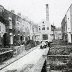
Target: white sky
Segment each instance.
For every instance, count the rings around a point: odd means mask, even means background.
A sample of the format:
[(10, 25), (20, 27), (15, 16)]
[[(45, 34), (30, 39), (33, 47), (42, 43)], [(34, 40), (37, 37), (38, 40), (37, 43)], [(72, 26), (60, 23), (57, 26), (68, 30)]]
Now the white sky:
[(6, 8), (4, 9), (11, 10), (11, 9), (15, 10), (16, 13), (21, 12), (22, 15), (27, 16), (33, 21), (36, 23), (41, 23), (39, 22), (46, 19), (46, 8), (45, 4), (48, 3), (49, 5), (49, 19), (51, 24), (55, 23), (53, 24), (58, 27), (61, 25), (61, 22), (67, 10), (72, 2), (72, 0), (0, 0), (0, 4), (4, 6)]

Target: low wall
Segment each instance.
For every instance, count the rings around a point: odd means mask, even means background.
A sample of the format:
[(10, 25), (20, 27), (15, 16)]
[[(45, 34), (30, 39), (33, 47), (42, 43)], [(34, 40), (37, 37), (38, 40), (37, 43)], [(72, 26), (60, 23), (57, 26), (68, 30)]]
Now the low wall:
[(14, 56), (16, 56), (20, 54), (25, 51), (25, 46), (23, 45), (19, 46), (15, 46), (14, 49)]

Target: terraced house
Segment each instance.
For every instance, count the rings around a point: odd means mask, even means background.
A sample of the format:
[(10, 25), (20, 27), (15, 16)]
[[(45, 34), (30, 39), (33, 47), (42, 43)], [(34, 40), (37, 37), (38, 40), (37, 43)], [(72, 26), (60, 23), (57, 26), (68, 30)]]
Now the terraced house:
[[(13, 45), (15, 42), (21, 42), (21, 41), (25, 41), (29, 39), (33, 39), (31, 38), (32, 36), (31, 35), (33, 35), (33, 33), (34, 31), (33, 31), (33, 28), (36, 28), (35, 26), (33, 27), (34, 23), (27, 18), (21, 15), (19, 12), (18, 14), (15, 14), (14, 10), (9, 11), (5, 9), (3, 6), (0, 5), (0, 35), (2, 38), (0, 38), (1, 39), (4, 37), (4, 35), (7, 35), (8, 37), (6, 39), (8, 38), (9, 39), (9, 44), (12, 44)], [(6, 40), (4, 39), (4, 40)], [(1, 40), (0, 40), (1, 41)], [(8, 41), (8, 40), (7, 40)], [(17, 44), (16, 44), (17, 45)]]
[(68, 41), (68, 43), (72, 43), (72, 4), (71, 4), (66, 13), (61, 23), (62, 33), (62, 39), (66, 41)]

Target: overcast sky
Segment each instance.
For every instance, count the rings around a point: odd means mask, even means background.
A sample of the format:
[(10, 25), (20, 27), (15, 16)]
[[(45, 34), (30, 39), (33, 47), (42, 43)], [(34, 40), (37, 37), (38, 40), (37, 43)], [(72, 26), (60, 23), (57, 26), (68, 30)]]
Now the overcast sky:
[(51, 24), (55, 23), (53, 24), (58, 27), (61, 25), (61, 22), (67, 10), (71, 4), (72, 2), (72, 0), (0, 0), (0, 4), (4, 6), (6, 8), (4, 9), (11, 10), (11, 9), (15, 10), (15, 14), (16, 13), (20, 12), (22, 15), (27, 16), (33, 21), (36, 23), (40, 23), (41, 21), (46, 19), (46, 8), (45, 4), (47, 4), (48, 2), (49, 6), (49, 19)]

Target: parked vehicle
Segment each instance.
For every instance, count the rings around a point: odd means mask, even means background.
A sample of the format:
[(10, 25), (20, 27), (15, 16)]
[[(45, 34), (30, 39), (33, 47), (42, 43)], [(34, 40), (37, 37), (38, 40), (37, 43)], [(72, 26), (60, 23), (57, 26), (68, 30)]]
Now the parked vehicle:
[(43, 49), (47, 47), (47, 44), (44, 42), (42, 42), (40, 48)]

